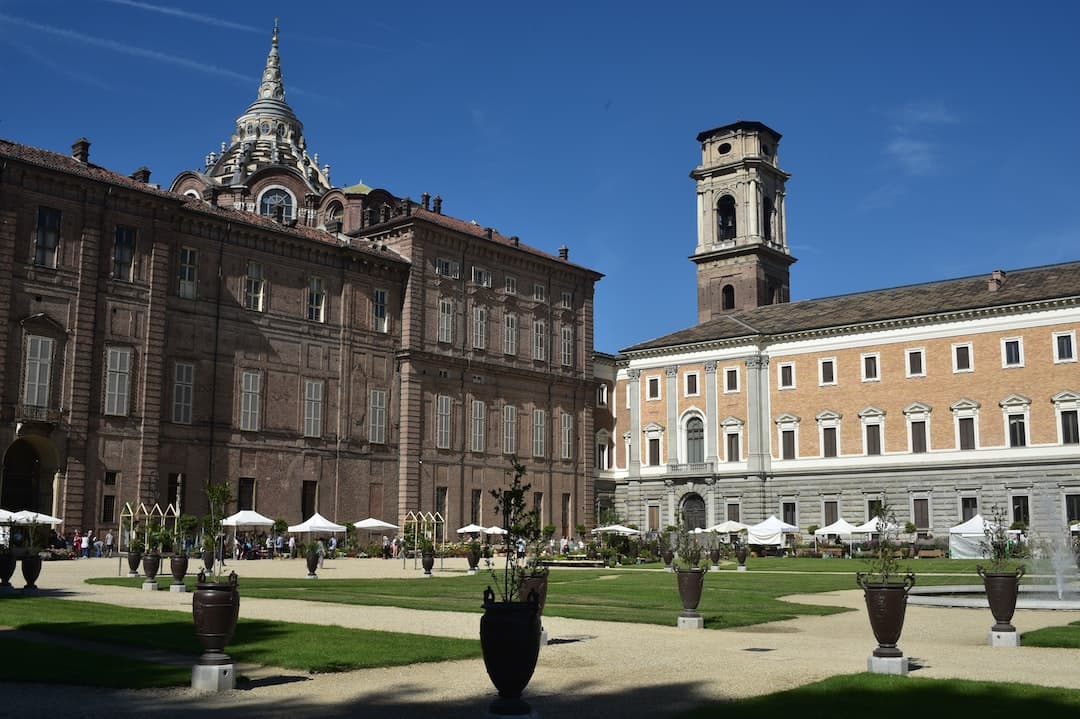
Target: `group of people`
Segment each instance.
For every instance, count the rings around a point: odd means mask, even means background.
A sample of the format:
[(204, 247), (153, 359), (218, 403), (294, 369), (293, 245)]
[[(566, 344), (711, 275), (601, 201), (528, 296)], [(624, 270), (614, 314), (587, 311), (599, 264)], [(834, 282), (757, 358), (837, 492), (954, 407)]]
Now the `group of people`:
[(75, 558), (112, 557), (115, 550), (115, 538), (111, 529), (107, 530), (104, 538), (99, 537), (93, 530), (89, 530), (84, 534), (77, 528), (70, 539), (65, 538), (58, 530), (54, 530), (52, 548), (69, 550)]

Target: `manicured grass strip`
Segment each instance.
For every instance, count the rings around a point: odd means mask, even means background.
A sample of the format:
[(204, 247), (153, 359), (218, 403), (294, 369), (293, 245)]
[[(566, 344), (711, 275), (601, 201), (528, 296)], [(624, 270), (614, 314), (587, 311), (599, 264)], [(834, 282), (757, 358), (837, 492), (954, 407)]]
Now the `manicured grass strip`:
[[(0, 655), (6, 658), (0, 665), (0, 682), (26, 682), (118, 688), (139, 689), (190, 685), (192, 668), (166, 665), (68, 647), (59, 652), (54, 645), (19, 639), (0, 638)], [(48, 667), (58, 667), (58, 671), (49, 671)]]
[(1041, 647), (1052, 647), (1080, 649), (1080, 621), (1065, 626), (1049, 627), (1022, 633), (1021, 641), (1024, 646)]
[[(481, 655), (479, 640), (461, 639), (344, 628), (336, 626), (240, 619), (233, 639), (225, 650), (235, 661), (317, 672), (345, 671), (362, 668), (406, 665), (477, 657)], [(0, 625), (19, 627), (40, 632), (79, 637), (95, 641), (159, 649), (191, 655), (194, 660), (201, 652), (190, 613), (117, 607), (111, 605), (37, 597), (0, 599)]]
[(1080, 693), (1072, 689), (1045, 688), (1026, 684), (981, 682), (960, 680), (939, 680), (867, 674), (836, 677), (788, 691), (736, 702), (712, 704), (681, 715), (682, 719), (721, 719), (793, 716), (799, 719), (830, 719), (871, 716), (875, 719), (910, 719), (914, 717), (982, 717), (1071, 716), (1080, 710)]

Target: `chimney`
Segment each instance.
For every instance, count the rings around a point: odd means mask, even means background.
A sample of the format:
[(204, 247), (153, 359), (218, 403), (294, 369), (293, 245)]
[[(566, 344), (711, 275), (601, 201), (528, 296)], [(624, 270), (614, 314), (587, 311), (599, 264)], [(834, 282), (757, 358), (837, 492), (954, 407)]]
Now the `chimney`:
[(436, 195), (434, 199), (433, 210), (436, 214), (442, 214), (442, 199), (440, 195)]
[(493, 239), (493, 228), (491, 227), (484, 227), (486, 238), (489, 240)]
[(403, 203), (403, 208), (405, 216), (412, 216), (412, 205), (411, 198), (406, 197)]
[(149, 184), (151, 172), (146, 166), (142, 166), (130, 175), (131, 178), (137, 182), (144, 184)]
[(429, 210), (431, 197), (429, 193), (425, 192), (421, 196), (421, 203), (422, 207), (425, 211)]
[(996, 292), (1005, 285), (1006, 279), (1006, 272), (1000, 269), (992, 271), (988, 283), (988, 290), (991, 292)]
[(519, 247), (520, 243), (519, 237), (515, 235), (516, 236), (511, 236), (510, 240), (512, 244), (515, 247)]
[(84, 136), (75, 141), (72, 146), (72, 157), (80, 163), (87, 164), (89, 160), (89, 153), (90, 143)]
[(568, 258), (568, 247), (565, 245), (563, 245), (558, 248), (558, 255), (560, 259), (567, 260)]

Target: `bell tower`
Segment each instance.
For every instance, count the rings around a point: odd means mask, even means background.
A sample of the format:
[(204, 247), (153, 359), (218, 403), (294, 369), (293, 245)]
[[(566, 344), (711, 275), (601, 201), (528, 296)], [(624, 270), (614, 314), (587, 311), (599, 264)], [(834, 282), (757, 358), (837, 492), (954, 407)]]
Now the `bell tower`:
[(790, 253), (787, 242), (784, 200), (786, 181), (791, 177), (778, 166), (778, 144), (782, 136), (759, 121), (741, 121), (699, 133), (697, 139), (701, 145), (702, 161), (690, 174), (697, 184), (697, 246), (691, 258), (697, 266), (698, 302), (698, 323), (704, 322), (727, 312), (786, 302), (790, 300), (789, 267), (797, 260)]

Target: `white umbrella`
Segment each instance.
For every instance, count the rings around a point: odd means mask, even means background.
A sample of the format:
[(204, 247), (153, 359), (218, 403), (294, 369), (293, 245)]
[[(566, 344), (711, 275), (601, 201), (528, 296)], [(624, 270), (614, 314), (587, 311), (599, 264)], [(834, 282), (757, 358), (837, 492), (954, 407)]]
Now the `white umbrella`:
[(242, 510), (222, 520), (222, 526), (233, 527), (237, 528), (244, 527), (272, 527), (275, 521), (252, 510)]
[(399, 529), (399, 526), (384, 521), (369, 517), (369, 518), (355, 522), (353, 526), (358, 529), (374, 531), (386, 529)]
[(12, 514), (10, 520), (15, 524), (21, 524), (25, 525), (32, 524), (46, 524), (53, 526), (63, 523), (62, 519), (45, 514), (26, 510), (22, 510)]
[(484, 531), (483, 532), (490, 535), (504, 535), (508, 534), (508, 531), (497, 526), (493, 526), (481, 530)]
[(485, 528), (479, 525), (474, 524), (470, 524), (458, 529), (457, 528), (456, 533), (460, 534), (481, 532), (485, 531)]
[(0, 523), (9, 523), (14, 521), (14, 513), (10, 511), (0, 508)]
[(749, 529), (749, 525), (744, 524), (740, 522), (732, 520), (727, 520), (709, 528), (708, 531), (719, 533), (735, 533), (745, 531)]
[(592, 530), (592, 534), (616, 534), (624, 536), (636, 535), (641, 533), (639, 530), (627, 527), (623, 525), (615, 524), (597, 528)]
[(314, 533), (327, 532), (332, 533), (345, 532), (347, 528), (343, 525), (337, 524), (328, 520), (317, 512), (301, 524), (288, 527), (288, 532), (293, 533)]

